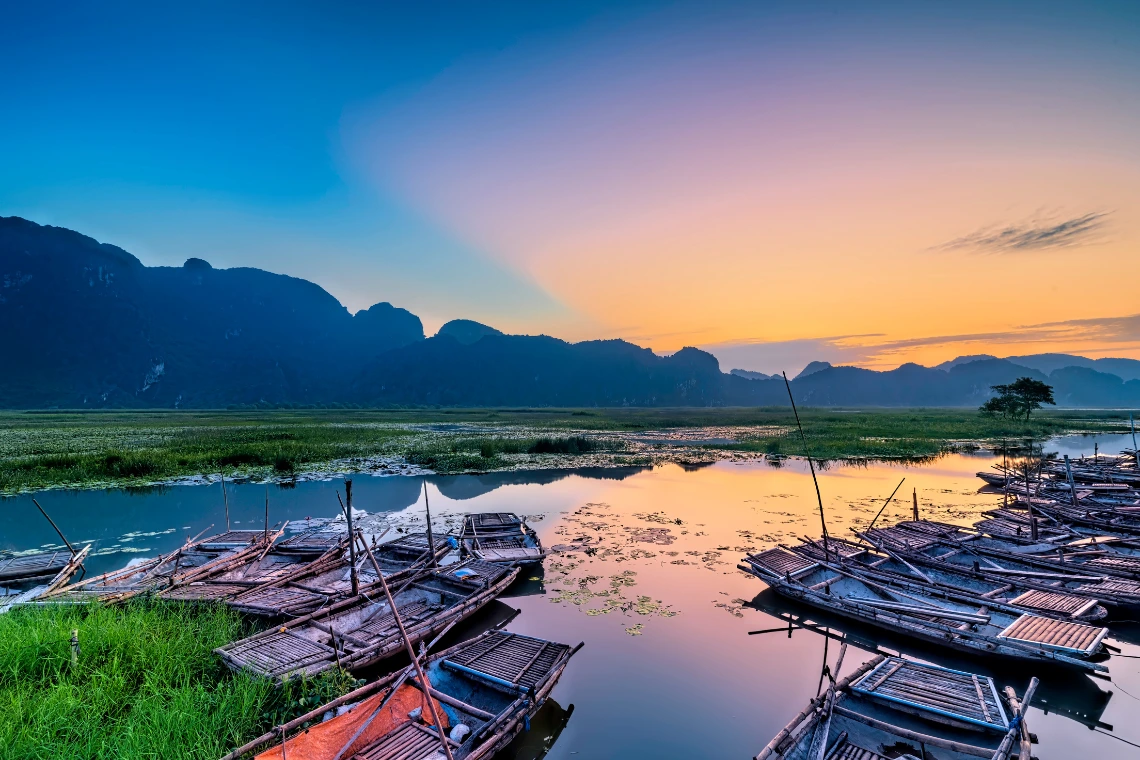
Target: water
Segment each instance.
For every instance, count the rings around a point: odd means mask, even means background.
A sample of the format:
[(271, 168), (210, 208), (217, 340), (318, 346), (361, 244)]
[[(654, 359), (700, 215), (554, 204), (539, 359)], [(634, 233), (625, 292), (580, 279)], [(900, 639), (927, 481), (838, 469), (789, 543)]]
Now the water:
[[(435, 526), (455, 525), (463, 512), (499, 510), (525, 514), (546, 545), (572, 550), (549, 559), (544, 570), (529, 574), (498, 604), (481, 614), (485, 621), (501, 618), (507, 605), (523, 610), (510, 629), (569, 643), (585, 642), (526, 741), (534, 747), (553, 736), (550, 759), (751, 757), (816, 693), (825, 639), (808, 631), (748, 636), (749, 631), (778, 627), (782, 622), (764, 610), (801, 611), (764, 590), (764, 583), (734, 568), (742, 553), (819, 532), (819, 516), (806, 463), (791, 461), (776, 469), (766, 463), (719, 463), (705, 467), (514, 473), (428, 478)], [(47, 492), (36, 497), (73, 540), (94, 540), (99, 554), (88, 563), (92, 573), (173, 548), (209, 524), (225, 524), (221, 492), (217, 485), (142, 491)], [(1140, 725), (1140, 659), (1112, 658), (1110, 681), (1046, 671), (1029, 724), (1042, 741), (1034, 753), (1044, 760), (1140, 757)], [(923, 516), (967, 523), (1001, 499), (980, 491), (974, 473), (994, 463), (990, 455), (952, 455), (927, 465), (831, 466), (819, 474), (830, 533), (839, 536), (869, 521), (902, 477), (907, 479), (882, 521), (910, 514), (912, 488), (916, 488)], [(418, 479), (358, 477), (354, 480), (355, 506), (408, 526), (422, 525), (423, 503)], [(271, 522), (335, 516), (341, 480), (269, 489)], [(59, 542), (25, 495), (1, 502), (0, 545), (12, 549)], [(969, 661), (831, 620), (856, 635), (924, 659), (993, 675), (999, 686), (1012, 685), (1021, 693), (1033, 672), (1018, 667), (994, 670), (987, 661)], [(265, 486), (245, 484), (228, 487), (234, 527), (263, 526)], [(1103, 437), (1070, 437), (1045, 447), (1074, 455), (1117, 452), (1125, 442)], [(1131, 624), (1109, 643), (1139, 658), (1140, 627)], [(848, 672), (872, 655), (850, 646), (841, 671)], [(837, 647), (832, 642), (828, 656), (833, 665)]]

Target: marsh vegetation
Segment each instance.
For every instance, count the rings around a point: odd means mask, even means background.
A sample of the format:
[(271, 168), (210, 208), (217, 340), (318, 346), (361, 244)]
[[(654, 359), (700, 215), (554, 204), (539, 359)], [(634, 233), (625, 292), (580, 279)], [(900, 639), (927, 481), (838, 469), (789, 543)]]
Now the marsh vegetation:
[[(544, 463), (557, 467), (574, 466), (574, 461), (624, 464), (690, 457), (802, 455), (804, 451), (789, 408), (620, 409), (467, 409), (180, 412), (0, 412), (0, 494), (43, 488), (139, 485), (184, 476), (217, 474), (279, 477), (336, 467), (347, 461), (386, 456), (444, 473), (497, 470)], [(811, 455), (822, 458), (919, 458), (1007, 439), (1041, 439), (1062, 433), (1119, 430), (1127, 423), (1127, 412), (1052, 411), (1039, 413), (1028, 420), (979, 415), (975, 410), (865, 410), (801, 409)], [(671, 442), (663, 432), (682, 431), (684, 440)]]

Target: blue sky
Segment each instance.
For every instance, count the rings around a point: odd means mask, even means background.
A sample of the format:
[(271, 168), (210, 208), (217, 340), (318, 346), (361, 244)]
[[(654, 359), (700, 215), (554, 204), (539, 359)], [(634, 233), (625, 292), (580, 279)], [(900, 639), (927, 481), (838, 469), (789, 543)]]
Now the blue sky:
[(448, 318), (469, 317), (512, 331), (577, 339), (623, 337), (665, 352), (691, 344), (713, 349), (726, 363), (760, 371), (797, 370), (813, 358), (887, 368), (909, 360), (933, 364), (963, 353), (1024, 354), (1047, 351), (1140, 357), (1140, 296), (1129, 291), (1113, 302), (1062, 297), (1055, 272), (1072, 260), (1128, 270), (1140, 242), (1140, 10), (1136, 3), (1014, 2), (365, 3), (13, 3), (0, 26), (0, 213), (67, 227), (128, 249), (149, 265), (177, 265), (194, 255), (221, 267), (253, 266), (315, 280), (354, 311), (385, 300), (420, 314), (430, 332)]

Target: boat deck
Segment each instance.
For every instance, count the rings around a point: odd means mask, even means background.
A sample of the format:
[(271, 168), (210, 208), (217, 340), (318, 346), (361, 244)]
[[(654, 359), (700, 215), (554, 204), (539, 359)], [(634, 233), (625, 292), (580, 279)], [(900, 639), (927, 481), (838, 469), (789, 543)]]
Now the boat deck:
[(1075, 619), (1085, 615), (1097, 605), (1097, 600), (1073, 595), (1068, 593), (1039, 590), (1029, 590), (1008, 603), (1015, 605), (1062, 614)]
[(299, 589), (282, 587), (247, 590), (231, 601), (231, 606), (253, 614), (298, 616), (313, 612), (329, 600), (329, 596)]
[(816, 563), (781, 548), (773, 548), (748, 556), (747, 560), (752, 564), (763, 568), (777, 575), (783, 576), (788, 575), (793, 576), (816, 566)]
[(997, 635), (999, 639), (1008, 639), (1041, 645), (1048, 648), (1087, 656), (1096, 651), (1107, 632), (1106, 628), (1087, 625), (1074, 622), (1051, 619), (1029, 614), (1024, 614)]
[(845, 737), (833, 746), (823, 760), (890, 760), (886, 757), (877, 753), (857, 746), (853, 744)]
[(200, 582), (173, 588), (161, 593), (162, 598), (181, 601), (205, 601), (228, 600), (241, 593), (248, 590), (247, 586), (236, 584)]
[(194, 547), (200, 550), (212, 552), (243, 548), (248, 546), (264, 537), (264, 530), (233, 530), (224, 533), (209, 537), (198, 542)]
[[(856, 694), (884, 701), (906, 710), (978, 729), (1005, 732), (1010, 725), (999, 700), (996, 686), (991, 678), (892, 657), (885, 660), (851, 686), (851, 691)], [(849, 757), (862, 757), (856, 754)]]
[(0, 559), (0, 581), (8, 581), (56, 574), (64, 568), (73, 555), (65, 549), (56, 551), (41, 552), (19, 556), (11, 556)]
[[(426, 760), (433, 757), (442, 757), (439, 737), (433, 728), (414, 722), (406, 722), (361, 752), (352, 756), (351, 760)], [(449, 745), (455, 747), (459, 745), (448, 738)]]
[(532, 689), (546, 678), (571, 647), (565, 645), (508, 632), (500, 631), (474, 642), (469, 646), (454, 653), (441, 662), (442, 667), (486, 678), (522, 689)]
[(331, 531), (326, 528), (320, 528), (301, 533), (275, 545), (274, 550), (279, 552), (309, 554), (322, 554), (335, 548), (347, 539), (347, 531)]
[(465, 519), (465, 533), (469, 532), (468, 528), (473, 528), (478, 534), (488, 534), (508, 532), (516, 533), (520, 531), (523, 522), (515, 513), (477, 513), (468, 515)]

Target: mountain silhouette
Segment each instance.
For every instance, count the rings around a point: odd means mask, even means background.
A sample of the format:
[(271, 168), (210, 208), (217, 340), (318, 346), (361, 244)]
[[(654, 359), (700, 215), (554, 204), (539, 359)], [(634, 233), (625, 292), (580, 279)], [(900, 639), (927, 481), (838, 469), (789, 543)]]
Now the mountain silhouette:
[[(620, 339), (572, 343), (548, 336), (509, 335), (471, 320), (452, 320), (426, 340), (418, 316), (385, 302), (352, 314), (327, 291), (305, 280), (251, 268), (215, 269), (206, 258), (189, 258), (182, 267), (147, 267), (128, 252), (70, 230), (37, 224), (17, 217), (0, 217), (0, 350), (5, 360), (0, 370), (0, 406), (7, 408), (215, 408), (233, 405), (506, 406), (772, 406), (788, 403), (783, 377), (740, 370), (724, 373), (714, 355), (692, 347), (664, 356)], [(961, 357), (933, 368), (910, 363), (885, 372), (813, 361), (791, 383), (797, 403), (818, 406), (978, 406), (992, 394), (990, 386), (1027, 376), (1052, 384), (1061, 407), (1134, 407), (1140, 405), (1140, 362), (1129, 359), (1090, 359), (1056, 353), (1001, 359), (990, 356)]]

